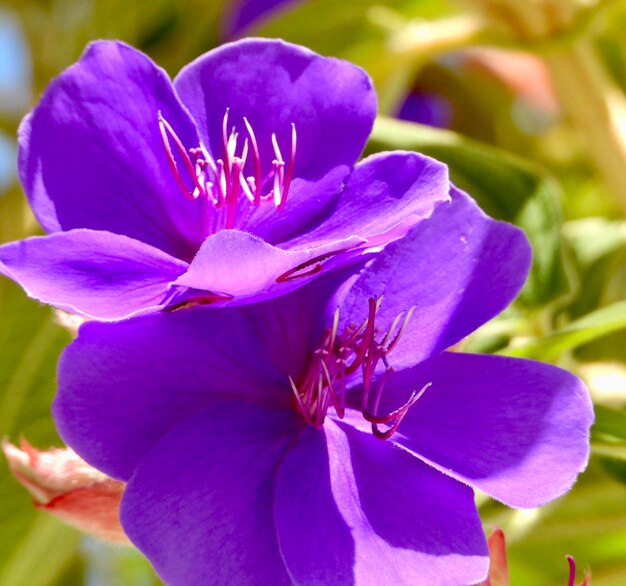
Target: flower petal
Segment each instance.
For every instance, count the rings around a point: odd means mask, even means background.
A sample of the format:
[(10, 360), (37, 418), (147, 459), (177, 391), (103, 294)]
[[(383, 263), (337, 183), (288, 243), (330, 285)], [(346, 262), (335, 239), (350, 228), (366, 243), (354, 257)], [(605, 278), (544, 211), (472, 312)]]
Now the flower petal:
[(397, 369), (415, 364), (451, 346), (503, 310), (516, 296), (523, 284), (530, 265), (531, 251), (524, 233), (514, 226), (494, 220), (485, 215), (471, 198), (454, 187), (451, 191), (452, 203), (439, 205), (430, 219), (417, 225), (405, 238), (391, 245), (381, 252), (356, 283), (342, 308), (344, 322), (360, 323), (367, 315), (367, 298), (384, 296), (377, 318), (377, 326), (383, 332), (400, 312), (416, 307), (398, 345), (390, 355), (391, 364)]
[(174, 82), (177, 92), (196, 120), (203, 141), (218, 158), (222, 152), (222, 120), (228, 108), (229, 126), (234, 126), (241, 137), (248, 137), (243, 118), (247, 118), (255, 133), (265, 174), (270, 170), (274, 154), (271, 138), (274, 132), (286, 162), (291, 151), (291, 124), (295, 125), (297, 136), (294, 177), (283, 214), (256, 214), (248, 229), (270, 242), (277, 243), (303, 230), (312, 219), (306, 201), (313, 197), (320, 203), (319, 208), (339, 191), (342, 182), (361, 153), (372, 127), (376, 111), (376, 99), (371, 81), (363, 70), (345, 61), (323, 57), (301, 47), (273, 39), (250, 39), (225, 45), (202, 56), (181, 70)]
[(323, 432), (310, 429), (304, 431), (298, 444), (287, 453), (278, 471), (274, 508), (280, 548), (287, 567), (295, 583), (306, 585), (323, 584), (356, 584), (360, 586), (384, 584), (393, 584), (410, 586), (473, 583), (487, 576), (488, 552), (471, 490), (437, 472), (410, 455), (368, 434), (361, 433), (347, 425), (327, 420)]
[(55, 421), (63, 440), (92, 465), (114, 477), (127, 480), (137, 463), (156, 441), (181, 421), (201, 409), (227, 398), (233, 398), (289, 404), (288, 382), (278, 376), (261, 343), (257, 348), (249, 329), (256, 324), (248, 322), (243, 314), (229, 310), (192, 309), (171, 314), (139, 318), (111, 326), (107, 324), (89, 323), (84, 325), (77, 340), (66, 349), (59, 364), (59, 390), (53, 405)]
[(282, 244), (287, 248), (296, 248), (303, 244), (320, 243), (336, 240), (341, 237), (356, 236), (367, 239), (369, 245), (386, 244), (402, 237), (421, 220), (430, 217), (438, 203), (450, 201), (447, 167), (442, 163), (417, 153), (391, 152), (373, 155), (357, 165), (340, 194), (331, 214), (314, 229), (292, 241)]
[(119, 42), (100, 41), (91, 44), (81, 59), (50, 84), (39, 104), (21, 126), (19, 164), (20, 176), (36, 215), (46, 230), (51, 232), (76, 228), (92, 228), (126, 235), (152, 245), (187, 261), (204, 238), (197, 202), (188, 201), (181, 192), (169, 167), (158, 124), (159, 110), (175, 129), (185, 146), (196, 147), (198, 140), (193, 122), (178, 100), (167, 75), (142, 53)]
[(296, 0), (236, 0), (226, 7), (221, 29), (223, 38), (232, 38), (239, 35), (251, 26), (253, 26), (280, 11), (284, 9), (283, 5), (293, 4)]
[(480, 489), (508, 505), (518, 507), (536, 507), (561, 495), (569, 489), (578, 475), (586, 466), (589, 454), (589, 430), (593, 420), (593, 410), (587, 390), (581, 380), (564, 370), (539, 362), (497, 356), (445, 353), (417, 367), (397, 373), (387, 379), (381, 409), (386, 411), (405, 402), (411, 392), (427, 383), (433, 384), (408, 412), (392, 439), (448, 475)]
[(187, 264), (151, 246), (127, 237), (102, 231), (78, 229), (42, 237), (34, 237), (0, 246), (0, 271), (20, 284), (31, 297), (71, 312), (98, 319), (107, 320), (121, 319), (141, 311), (153, 310), (165, 305), (171, 282), (187, 269)]
[(310, 281), (353, 258), (352, 254), (342, 255), (363, 242), (357, 237), (338, 240), (324, 246), (293, 251), (280, 249), (248, 233), (235, 230), (223, 230), (207, 238), (186, 272), (176, 280), (175, 285), (192, 289), (210, 291), (224, 298), (222, 305), (235, 305), (268, 299), (284, 294)]
[(148, 558), (163, 580), (171, 586), (186, 586), (191, 584), (271, 586), (288, 585), (290, 581), (279, 553), (272, 513), (275, 470), (300, 428), (301, 419), (291, 411), (270, 411), (256, 405), (230, 402), (201, 412), (177, 427), (152, 449), (143, 460), (128, 485), (122, 503), (122, 524), (130, 539)]
[(95, 467), (114, 477), (127, 480), (141, 458), (164, 434), (193, 413), (227, 399), (235, 399), (290, 409), (293, 399), (288, 377), (299, 378), (305, 370), (336, 305), (332, 300), (342, 293), (344, 277), (339, 272), (322, 278), (289, 294), (268, 302), (233, 308), (197, 308), (138, 318), (115, 324), (87, 323), (81, 327), (79, 337), (64, 351), (59, 364), (58, 393), (53, 405), (53, 412), (58, 429), (65, 442)]

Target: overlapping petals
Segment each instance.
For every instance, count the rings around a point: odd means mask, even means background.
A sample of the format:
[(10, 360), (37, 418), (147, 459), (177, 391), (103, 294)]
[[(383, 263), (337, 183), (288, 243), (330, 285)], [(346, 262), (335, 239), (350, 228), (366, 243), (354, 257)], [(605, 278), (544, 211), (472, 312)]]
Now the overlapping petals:
[[(542, 505), (567, 491), (584, 465), (588, 455), (588, 434), (592, 419), (592, 405), (584, 384), (577, 377), (553, 366), (533, 361), (502, 357), (452, 353), (444, 353), (426, 362), (390, 377), (381, 407), (400, 404), (407, 399), (411, 389), (432, 381), (432, 387), (407, 414), (393, 440), (445, 473), (477, 488), (513, 507), (533, 507)], [(438, 442), (431, 441), (436, 434)]]
[[(520, 288), (529, 262), (529, 246), (519, 230), (486, 217), (464, 193), (454, 190), (451, 204), (440, 206), (429, 221), (416, 225), (407, 237), (386, 248), (350, 281), (337, 272), (287, 294), (258, 304), (213, 311), (199, 308), (117, 324), (87, 324), (61, 361), (54, 412), (62, 437), (87, 461), (129, 482), (122, 507), (125, 530), (170, 585), (201, 583), (395, 584), (416, 585), (475, 583), (487, 576), (488, 553), (469, 487), (478, 487), (511, 506), (535, 507), (565, 492), (586, 464), (592, 411), (588, 395), (579, 379), (558, 368), (526, 360), (441, 352), (510, 303)], [(364, 366), (335, 375), (334, 364), (310, 370), (341, 342)], [(397, 343), (376, 342), (398, 313), (413, 305), (418, 304)], [(383, 442), (372, 433), (378, 419), (398, 428)], [(363, 358), (386, 347), (385, 360), (392, 370)], [(366, 393), (379, 393), (375, 402), (362, 401)], [(379, 365), (369, 379), (365, 371)]]
[(377, 323), (383, 330), (401, 312), (415, 307), (411, 318), (412, 327), (406, 331), (394, 353), (394, 365), (398, 367), (419, 362), (452, 346), (507, 307), (523, 285), (531, 263), (531, 250), (522, 231), (504, 223), (494, 221), (483, 213), (468, 195), (453, 186), (450, 204), (443, 204), (429, 221), (415, 229), (399, 243), (391, 245), (388, 251), (377, 259), (351, 290), (341, 317), (345, 326), (348, 320), (359, 324), (367, 315), (367, 299), (372, 296), (383, 296), (383, 302), (377, 315)]
[(303, 433), (297, 446), (287, 454), (279, 469), (274, 510), (279, 543), (287, 567), (297, 584), (368, 584), (434, 585), (444, 582), (450, 584), (470, 583), (485, 575), (488, 565), (483, 534), (470, 489), (447, 478), (398, 449), (348, 425), (329, 423), (321, 434), (309, 428)]
[(305, 49), (278, 40), (250, 40), (228, 44), (212, 51), (183, 68), (174, 82), (144, 54), (117, 41), (91, 43), (82, 58), (50, 84), (39, 104), (23, 122), (20, 131), (19, 173), (33, 209), (48, 236), (0, 246), (0, 271), (22, 285), (32, 297), (91, 318), (111, 321), (155, 310), (201, 304), (239, 305), (281, 295), (364, 253), (376, 252), (403, 236), (450, 197), (447, 170), (444, 164), (414, 153), (397, 152), (374, 156), (355, 166), (374, 122), (376, 99), (370, 80), (362, 70), (342, 60), (322, 57)]

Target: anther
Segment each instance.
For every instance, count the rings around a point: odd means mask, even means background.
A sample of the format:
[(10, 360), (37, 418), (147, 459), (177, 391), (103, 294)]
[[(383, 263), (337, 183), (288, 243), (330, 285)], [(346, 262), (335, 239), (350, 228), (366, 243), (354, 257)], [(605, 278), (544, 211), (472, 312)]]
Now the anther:
[[(212, 222), (213, 229), (234, 228), (237, 224), (237, 215), (241, 213), (240, 221), (244, 222), (259, 205), (272, 201), (277, 210), (283, 210), (294, 172), (296, 148), (296, 134), (295, 125), (291, 123), (291, 150), (288, 163), (284, 160), (276, 133), (271, 133), (270, 142), (274, 157), (266, 169), (267, 175), (263, 176), (261, 153), (256, 135), (249, 120), (243, 117), (246, 135), (241, 144), (240, 135), (235, 126), (229, 127), (230, 111), (227, 107), (222, 121), (221, 132), (221, 158), (214, 159), (203, 144), (187, 149), (169, 123), (158, 111), (159, 130), (170, 169), (183, 194), (190, 200), (195, 200), (202, 196), (217, 210), (224, 210)], [(179, 166), (181, 161), (194, 186), (193, 192), (188, 186)], [(240, 197), (245, 205), (238, 204)], [(253, 174), (247, 175), (248, 168)]]
[[(331, 405), (340, 419), (345, 417), (346, 379), (361, 369), (362, 377), (361, 411), (364, 419), (371, 424), (373, 435), (386, 440), (394, 434), (409, 410), (432, 384), (427, 384), (418, 392), (413, 392), (404, 405), (386, 414), (378, 414), (382, 394), (388, 378), (394, 372), (387, 357), (389, 350), (396, 344), (403, 333), (413, 312), (413, 308), (402, 312), (395, 318), (380, 342), (376, 340), (377, 334), (375, 319), (382, 301), (380, 297), (368, 299), (368, 315), (360, 327), (348, 327), (342, 336), (338, 335), (339, 309), (335, 311), (331, 327), (325, 331), (319, 348), (313, 352), (310, 367), (300, 386), (290, 378), (290, 383), (298, 408), (307, 423), (318, 427), (322, 426), (328, 409)], [(375, 380), (376, 372), (379, 362), (385, 365), (385, 371)]]
[[(410, 397), (406, 403), (397, 409), (383, 416), (373, 414), (368, 411), (363, 411), (364, 418), (372, 424), (372, 433), (381, 439), (389, 439), (397, 430), (400, 424), (410, 409), (421, 397), (424, 393), (433, 383), (427, 383), (419, 392), (413, 391)], [(378, 394), (375, 402), (374, 411), (378, 409), (381, 393)], [(378, 425), (388, 425), (387, 429), (382, 432)], [(384, 376), (390, 371), (386, 371)]]

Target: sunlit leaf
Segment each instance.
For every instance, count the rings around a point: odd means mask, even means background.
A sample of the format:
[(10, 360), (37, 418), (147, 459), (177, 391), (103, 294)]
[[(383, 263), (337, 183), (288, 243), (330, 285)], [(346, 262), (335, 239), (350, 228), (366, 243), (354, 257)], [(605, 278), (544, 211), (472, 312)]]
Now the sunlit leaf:
[(595, 405), (595, 412), (596, 418), (593, 430), (594, 435), (602, 435), (626, 441), (626, 411), (613, 409), (600, 405)]
[(512, 356), (550, 360), (567, 350), (571, 350), (600, 337), (626, 328), (626, 301), (622, 301), (592, 312), (550, 335), (545, 337), (536, 339), (519, 346), (506, 348), (500, 353)]
[[(58, 442), (49, 411), (55, 388), (56, 361), (62, 348), (69, 340), (69, 335), (52, 321), (50, 310), (27, 299), (19, 287), (4, 278), (0, 281), (0, 323), (4, 324), (0, 332), (0, 436), (15, 439), (22, 435), (37, 445), (45, 446)], [(78, 541), (78, 534), (47, 515), (35, 509), (27, 492), (10, 475), (5, 460), (0, 458), (0, 500), (2, 504), (0, 511), (0, 584), (8, 586), (42, 586), (53, 583), (55, 577), (64, 571), (74, 555)]]

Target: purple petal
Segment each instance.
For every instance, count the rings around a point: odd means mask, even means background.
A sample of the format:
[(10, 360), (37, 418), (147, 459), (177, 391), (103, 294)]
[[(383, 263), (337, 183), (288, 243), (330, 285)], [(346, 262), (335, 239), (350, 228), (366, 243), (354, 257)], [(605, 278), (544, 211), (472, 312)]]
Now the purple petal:
[(291, 411), (271, 411), (252, 404), (230, 402), (205, 411), (181, 424), (156, 445), (143, 460), (126, 488), (121, 513), (123, 526), (132, 541), (148, 558), (163, 580), (171, 586), (187, 586), (193, 584), (267, 586), (289, 585), (290, 581), (279, 552), (272, 514), (275, 469), (299, 431), (300, 419)]
[(349, 426), (327, 420), (323, 433), (310, 429), (304, 432), (299, 443), (287, 453), (279, 469), (276, 485), (275, 516), (281, 553), (294, 582), (300, 584), (356, 584), (360, 586), (390, 584), (411, 586), (473, 583), (485, 577), (488, 565), (487, 548), (471, 490), (439, 473), (391, 444), (359, 432)]
[(409, 411), (392, 439), (445, 473), (482, 490), (508, 505), (518, 507), (536, 507), (561, 495), (569, 489), (578, 475), (586, 466), (589, 454), (589, 430), (593, 420), (593, 410), (587, 390), (581, 380), (564, 370), (539, 362), (495, 356), (445, 353), (421, 365), (390, 376), (384, 391), (381, 412), (404, 403), (412, 391), (428, 383), (432, 385)]
[(524, 233), (514, 226), (493, 220), (484, 214), (470, 197), (453, 187), (451, 205), (441, 204), (428, 221), (420, 223), (403, 239), (391, 245), (381, 252), (353, 288), (342, 309), (343, 322), (361, 323), (367, 314), (367, 298), (384, 296), (377, 320), (378, 328), (383, 332), (398, 314), (415, 306), (414, 312), (398, 345), (390, 355), (391, 364), (396, 368), (413, 365), (454, 344), (503, 310), (516, 296), (523, 284), (530, 265), (531, 251)]
[(0, 249), (0, 271), (20, 284), (31, 297), (71, 312), (98, 319), (107, 320), (121, 319), (141, 311), (153, 310), (165, 305), (171, 283), (187, 268), (187, 264), (153, 247), (133, 239), (108, 232), (78, 229), (42, 237), (34, 237), (4, 245)]
[(55, 421), (63, 439), (88, 462), (112, 476), (126, 480), (144, 455), (164, 434), (192, 414), (226, 399), (236, 399), (284, 408), (292, 407), (292, 395), (288, 378), (300, 379), (318, 345), (325, 324), (329, 322), (337, 304), (333, 299), (342, 294), (345, 277), (338, 273), (321, 278), (289, 294), (268, 302), (233, 308), (197, 308), (138, 318), (115, 324), (88, 323), (82, 326), (78, 338), (64, 351), (59, 364), (58, 393), (53, 406)]
[[(182, 287), (213, 292), (221, 296), (231, 305), (268, 299), (288, 292), (319, 276), (321, 271), (326, 272), (342, 263), (341, 253), (363, 243), (359, 238), (347, 238), (335, 241), (327, 245), (294, 251), (277, 248), (250, 234), (235, 230), (223, 230), (207, 238), (189, 267), (188, 271), (179, 277), (175, 284)], [(347, 259), (352, 259), (352, 255), (348, 255)]]
[(126, 235), (152, 245), (187, 261), (204, 238), (197, 202), (187, 201), (177, 184), (168, 164), (158, 125), (158, 111), (162, 113), (188, 147), (198, 146), (198, 139), (193, 122), (178, 100), (167, 75), (142, 53), (122, 43), (102, 41), (91, 44), (81, 59), (51, 83), (32, 115), (25, 119), (20, 130), (20, 176), (36, 215), (46, 230), (51, 232), (76, 228), (92, 228)]
[(364, 71), (348, 62), (320, 56), (306, 49), (274, 39), (251, 39), (225, 45), (202, 56), (184, 68), (174, 82), (177, 91), (197, 122), (202, 139), (216, 157), (220, 157), (222, 150), (222, 124), (225, 113), (229, 109), (229, 125), (236, 128), (242, 141), (248, 134), (243, 122), (245, 116), (250, 123), (258, 141), (264, 172), (269, 171), (274, 155), (270, 136), (275, 133), (284, 158), (288, 159), (291, 148), (291, 124), (295, 125), (297, 136), (294, 179), (291, 185), (284, 214), (256, 215), (248, 228), (267, 241), (276, 243), (298, 233), (311, 219), (304, 212), (309, 212), (308, 207), (300, 208), (302, 202), (314, 196), (322, 205), (338, 192), (343, 180), (360, 155), (371, 130), (376, 110), (376, 98), (370, 79)]
[(170, 429), (194, 413), (228, 397), (288, 406), (290, 399), (288, 380), (276, 371), (264, 345), (259, 343), (250, 330), (258, 325), (243, 313), (228, 309), (217, 310), (195, 309), (119, 323), (116, 328), (106, 324), (89, 323), (82, 327), (78, 339), (64, 352), (59, 365), (59, 390), (53, 405), (54, 420), (64, 441), (94, 466), (117, 478), (128, 479), (141, 457)]
[(406, 97), (404, 102), (400, 106), (395, 116), (399, 119), (440, 128), (446, 129), (451, 127), (454, 119), (454, 109), (453, 104), (450, 98), (436, 93), (421, 90), (413, 89)]
[(255, 25), (258, 21), (263, 21), (274, 13), (282, 11), (286, 5), (298, 3), (298, 0), (235, 0), (230, 8), (226, 6), (227, 13), (222, 27), (222, 36), (226, 38), (231, 38), (238, 35), (243, 31), (251, 26)]
[(310, 428), (304, 431), (299, 441), (288, 453), (281, 464), (277, 475), (274, 508), (274, 515), (281, 553), (294, 582), (298, 584), (332, 584), (337, 586), (354, 584), (355, 544), (348, 522), (341, 515), (332, 492), (328, 450), (323, 432)]
[(352, 235), (367, 239), (369, 245), (385, 244), (402, 237), (421, 220), (430, 217), (438, 203), (450, 201), (447, 167), (442, 163), (416, 153), (393, 152), (374, 155), (358, 164), (348, 180), (331, 215), (311, 231), (283, 245), (290, 248), (305, 244), (325, 242)]

